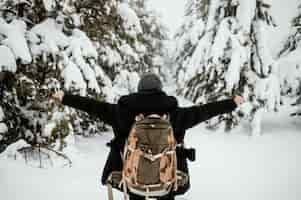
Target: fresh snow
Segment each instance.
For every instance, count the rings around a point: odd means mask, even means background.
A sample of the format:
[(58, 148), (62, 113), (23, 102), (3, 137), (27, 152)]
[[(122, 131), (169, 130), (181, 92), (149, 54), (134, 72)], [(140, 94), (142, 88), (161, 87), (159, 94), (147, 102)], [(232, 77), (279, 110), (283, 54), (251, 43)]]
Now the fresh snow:
[(85, 95), (86, 94), (86, 90), (85, 90), (87, 87), (86, 82), (85, 82), (80, 70), (76, 64), (71, 61), (67, 59), (65, 59), (65, 61), (64, 65), (66, 66), (62, 72), (62, 74), (61, 74), (65, 81), (64, 86), (67, 89), (72, 88), (79, 89), (81, 93), (81, 95)]
[(280, 81), (283, 86), (284, 90), (286, 89), (290, 89), (291, 88), (293, 93), (295, 93), (299, 91), (300, 80), (301, 68), (301, 56), (300, 58), (301, 53), (301, 49), (300, 47), (286, 55), (281, 57), (277, 60), (277, 64), (279, 67), (279, 77)]
[[(186, 145), (197, 148), (197, 162), (189, 163), (190, 169), (192, 186), (190, 191), (183, 196), (176, 198), (176, 200), (186, 199), (191, 200), (197, 199), (216, 200), (224, 199), (229, 200), (281, 200), (285, 199), (296, 200), (301, 199), (301, 193), (299, 189), (301, 182), (301, 172), (299, 168), (301, 163), (300, 150), (301, 146), (300, 123), (296, 124), (286, 113), (288, 108), (282, 108), (280, 113), (266, 115), (263, 124), (263, 136), (248, 136), (249, 126), (241, 126), (229, 134), (225, 134), (221, 131), (211, 132), (207, 130), (201, 125), (188, 131), (186, 138)], [(95, 200), (108, 200), (106, 188), (100, 185), (100, 177), (109, 149), (105, 144), (111, 139), (112, 134), (106, 133), (100, 136), (89, 138), (76, 137), (74, 144), (77, 150), (68, 155), (73, 155), (73, 166), (63, 168), (57, 167), (46, 170), (32, 167), (19, 160), (15, 161), (5, 158), (0, 159), (0, 189), (1, 197), (6, 200), (51, 200), (55, 199), (66, 200), (80, 200), (84, 199)], [(123, 195), (119, 192), (114, 192), (115, 199), (121, 200)]]
[(43, 0), (44, 6), (47, 11), (49, 11), (53, 10), (54, 7), (55, 9), (55, 1), (53, 0)]
[(22, 155), (17, 151), (20, 149), (26, 147), (30, 147), (30, 145), (24, 140), (22, 139), (8, 146), (4, 152), (0, 154), (0, 159), (15, 159), (15, 160), (19, 159), (23, 159)]
[(36, 55), (51, 54), (55, 60), (55, 56), (59, 54), (60, 50), (61, 49), (68, 46), (69, 42), (69, 38), (62, 32), (62, 28), (56, 23), (55, 19), (48, 18), (48, 19), (39, 24), (34, 26), (30, 31), (28, 35), (29, 35), (29, 40), (31, 44), (31, 50), (34, 55)]
[(6, 47), (8, 46), (1, 45), (0, 48), (0, 72), (3, 71), (5, 71), (16, 72), (17, 68), (16, 61), (15, 57), (10, 48)]
[[(221, 130), (209, 131), (205, 129), (203, 124), (187, 131), (186, 144), (197, 149), (197, 161), (190, 164), (192, 189), (183, 196), (177, 197), (176, 200), (195, 200), (199, 199), (210, 200), (300, 200), (301, 173), (300, 169), (301, 159), (299, 153), (301, 149), (300, 120), (289, 116), (293, 109), (288, 106), (280, 106), (280, 85), (285, 82), (297, 92), (300, 78), (300, 47), (278, 60), (274, 60), (282, 43), (287, 36), (292, 17), (296, 16), (297, 4), (300, 0), (292, 0), (283, 7), (283, 0), (263, 0), (268, 3), (273, 2), (272, 11), (276, 19), (277, 27), (271, 29), (261, 22), (258, 23), (259, 55), (263, 57), (264, 73), (268, 72), (268, 65), (273, 68), (270, 76), (261, 80), (254, 74), (248, 75), (250, 83), (256, 85), (255, 95), (266, 101), (268, 110), (280, 109), (277, 113), (268, 113), (262, 109), (257, 110), (251, 125), (246, 119), (230, 133), (225, 133)], [(68, 145), (63, 151), (72, 161), (72, 167), (62, 167), (66, 161), (55, 159), (51, 168), (40, 168), (36, 159), (27, 164), (17, 149), (31, 146), (22, 139), (12, 144), (0, 155), (0, 200), (80, 200), (84, 199), (95, 200), (108, 200), (105, 187), (100, 184), (101, 173), (109, 150), (105, 144), (113, 137), (111, 132), (87, 138), (76, 136), (72, 132), (65, 140)], [(95, 47), (84, 32), (75, 28), (70, 36), (62, 32), (62, 15), (56, 19), (48, 19), (28, 30), (24, 21), (14, 19), (10, 24), (0, 18), (1, 45), (0, 50), (0, 71), (17, 71), (16, 60), (18, 59), (24, 64), (32, 63), (32, 57), (49, 55), (63, 60), (59, 64), (66, 89), (77, 88), (84, 97), (88, 88), (106, 94), (106, 101), (115, 102), (117, 97), (135, 91), (139, 78), (138, 73), (121, 70), (112, 83), (101, 67), (96, 64), (98, 54)], [(217, 35), (213, 37), (212, 28), (216, 26), (216, 10), (219, 5), (220, 0), (212, 0), (207, 23), (200, 19), (196, 21), (191, 20), (183, 32), (189, 32), (178, 41), (174, 52), (182, 52), (185, 45), (190, 43), (195, 47), (194, 51), (183, 63), (183, 71), (179, 72), (179, 80), (183, 83), (201, 70), (198, 66), (212, 53), (214, 63), (218, 65), (227, 41), (231, 41), (232, 48), (231, 57), (225, 80), (229, 91), (238, 82), (240, 69), (248, 54), (241, 45), (246, 38), (239, 30), (237, 35), (227, 28), (227, 20), (221, 22)], [(137, 13), (125, 1), (118, 4), (117, 11), (123, 21), (123, 25), (129, 35), (136, 39), (133, 47), (123, 42), (115, 50), (108, 46), (97, 47), (103, 54), (103, 59), (109, 67), (117, 66), (123, 63), (122, 53), (139, 62), (139, 54), (146, 52), (146, 47), (138, 43), (137, 36), (143, 32)], [(237, 0), (232, 2), (239, 3), (237, 21), (244, 31), (249, 32), (255, 12), (256, 0)], [(0, 106), (0, 142), (8, 131), (5, 114)], [(55, 126), (55, 122), (51, 121), (43, 127), (42, 136), (48, 137)], [(254, 106), (247, 102), (239, 108), (247, 118)], [(42, 0), (46, 8), (50, 12), (55, 6), (55, 0)], [(56, 112), (51, 120), (58, 120), (65, 117), (62, 113)], [(124, 199), (121, 192), (114, 192), (116, 200)], [(106, 86), (100, 89), (98, 83), (99, 78)], [(76, 24), (80, 24), (79, 16), (75, 14)], [(191, 105), (191, 103), (181, 99), (181, 104)], [(32, 132), (28, 131), (24, 134), (32, 137)], [(19, 80), (31, 81), (25, 76)], [(163, 61), (157, 58), (157, 64)], [(63, 8), (67, 8), (67, 0)], [(213, 44), (211, 50), (208, 46)]]
[(284, 43), (289, 35), (291, 28), (291, 22), (293, 18), (297, 16), (298, 12), (298, 7), (300, 3), (300, 0), (290, 0), (286, 3), (285, 4), (283, 0), (273, 0), (273, 3), (271, 9), (271, 13), (273, 16), (275, 20), (277, 26), (272, 29), (268, 30), (269, 32), (268, 42), (273, 56), (276, 57), (283, 46)]
[(43, 133), (43, 136), (47, 138), (48, 137), (49, 138), (52, 134), (53, 129), (56, 127), (56, 123), (55, 122), (51, 122), (47, 124), (46, 124), (42, 133)]
[[(27, 64), (31, 62), (33, 60), (32, 59), (29, 48), (28, 49), (26, 38), (26, 25), (24, 21), (18, 20), (14, 20), (10, 23), (9, 24), (5, 22), (3, 18), (0, 18), (0, 34), (1, 34), (6, 38), (1, 41), (1, 42), (4, 46), (5, 45), (11, 49), (16, 59), (20, 59), (21, 60), (23, 64)], [(12, 56), (9, 56), (9, 60), (10, 58)]]
[(0, 121), (3, 121), (5, 116), (3, 110), (1, 106), (0, 107)]
[(118, 64), (122, 63), (122, 59), (120, 54), (115, 50), (114, 51), (111, 47), (107, 46), (105, 46), (101, 48), (105, 55), (101, 55), (101, 56), (105, 62), (106, 61), (107, 61), (109, 66), (115, 66), (113, 65)]
[(128, 95), (126, 94), (137, 92), (137, 86), (140, 79), (139, 74), (136, 72), (130, 72), (126, 70), (121, 70), (117, 76), (116, 77), (113, 83), (114, 84), (113, 91), (114, 92), (116, 97), (119, 97), (123, 95)]
[[(6, 133), (8, 130), (8, 128), (5, 123), (0, 122), (0, 133)], [(1, 137), (0, 140), (2, 139)]]
[(90, 67), (86, 60), (86, 59), (91, 58), (97, 59), (97, 51), (90, 40), (85, 33), (78, 29), (74, 29), (70, 41), (69, 47), (67, 48), (66, 53), (77, 65), (81, 70), (86, 80), (88, 80), (88, 87), (95, 90), (98, 93), (100, 93), (100, 88), (97, 82), (94, 70)]
[(251, 24), (253, 18), (255, 14), (256, 2), (258, 1), (254, 0), (239, 0), (239, 4), (237, 12), (237, 18), (242, 26), (245, 32), (250, 32)]
[(138, 33), (142, 33), (142, 29), (139, 18), (138, 17), (135, 11), (126, 3), (120, 3), (117, 8), (117, 11), (123, 20), (124, 24), (123, 22), (124, 27), (128, 32), (131, 36), (135, 37)]

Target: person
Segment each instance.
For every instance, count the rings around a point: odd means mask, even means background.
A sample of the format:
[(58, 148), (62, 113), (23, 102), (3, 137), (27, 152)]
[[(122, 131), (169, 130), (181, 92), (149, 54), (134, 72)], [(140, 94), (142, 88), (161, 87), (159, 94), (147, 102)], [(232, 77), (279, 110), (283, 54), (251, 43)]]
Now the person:
[[(106, 102), (102, 102), (89, 98), (70, 94), (60, 91), (54, 94), (53, 98), (65, 105), (84, 111), (92, 115), (96, 115), (105, 123), (112, 126), (114, 134), (114, 139), (109, 143), (110, 151), (103, 170), (102, 180), (102, 184), (106, 184), (108, 178), (112, 171), (122, 171), (123, 167), (123, 163), (121, 154), (130, 131), (137, 115), (142, 114), (146, 116), (153, 114), (157, 114), (161, 115), (168, 114), (170, 122), (173, 128), (175, 138), (178, 144), (183, 144), (186, 130), (193, 127), (198, 124), (220, 114), (228, 113), (234, 111), (236, 107), (244, 102), (243, 97), (237, 95), (232, 98), (216, 102), (209, 103), (204, 105), (196, 105), (188, 107), (179, 107), (177, 99), (173, 96), (169, 96), (162, 90), (162, 83), (159, 77), (152, 73), (147, 73), (142, 76), (138, 84), (138, 92), (120, 97), (118, 103), (114, 104)], [(177, 168), (189, 175), (188, 170), (187, 159), (189, 155), (177, 150)], [(163, 200), (174, 200), (174, 196), (185, 193), (190, 187), (189, 180), (185, 185), (169, 195), (158, 199)], [(145, 198), (130, 194), (130, 200), (139, 200)]]

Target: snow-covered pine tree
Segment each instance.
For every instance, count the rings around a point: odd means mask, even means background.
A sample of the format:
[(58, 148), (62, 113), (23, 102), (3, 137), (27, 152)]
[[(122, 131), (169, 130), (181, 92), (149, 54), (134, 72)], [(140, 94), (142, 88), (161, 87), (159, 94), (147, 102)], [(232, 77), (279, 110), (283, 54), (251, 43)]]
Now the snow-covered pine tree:
[(162, 67), (164, 67), (165, 63), (164, 59), (166, 55), (165, 54), (166, 50), (164, 44), (164, 43), (168, 38), (167, 33), (167, 29), (160, 20), (156, 12), (148, 9), (147, 5), (149, 4), (149, 0), (130, 0), (130, 4), (131, 6), (137, 14), (140, 22), (143, 34), (139, 35), (138, 39), (139, 43), (143, 44), (146, 49), (141, 56), (142, 58), (140, 62), (145, 70), (142, 71), (152, 71), (161, 74), (163, 77), (164, 75)]
[(27, 46), (24, 33), (25, 33), (26, 25), (24, 21), (17, 19), (17, 11), (13, 9), (15, 8), (12, 1), (2, 2), (0, 16), (0, 53), (1, 57), (0, 78), (0, 94), (1, 98), (0, 107), (0, 127), (0, 152), (4, 151), (6, 147), (20, 139), (25, 137), (27, 128), (29, 128), (29, 124), (21, 109), (17, 95), (16, 87), (17, 77), (14, 75), (17, 70), (17, 63), (21, 63), (25, 64), (31, 62), (32, 59)]
[[(181, 89), (182, 94), (195, 102), (202, 103), (219, 100), (236, 94), (240, 94), (244, 96), (248, 102), (245, 106), (244, 113), (248, 115), (255, 123), (252, 130), (257, 133), (260, 132), (260, 118), (261, 108), (266, 106), (273, 110), (279, 101), (278, 89), (279, 85), (277, 76), (274, 61), (269, 54), (266, 42), (264, 38), (269, 25), (274, 26), (273, 18), (268, 13), (270, 5), (264, 1), (258, 0), (250, 1), (228, 0), (220, 0), (204, 1), (200, 1), (192, 1), (192, 6), (196, 12), (203, 10), (204, 14), (199, 14), (196, 20), (201, 20), (197, 27), (202, 29), (197, 29), (188, 33), (184, 38), (191, 38), (191, 35), (196, 34), (197, 38), (192, 47), (192, 53), (184, 60), (179, 64), (179, 82), (185, 82)], [(210, 121), (210, 127), (215, 127), (225, 121), (225, 128), (228, 130), (238, 123), (239, 115), (235, 114), (222, 116)], [(174, 55), (181, 58), (181, 50)], [(182, 39), (180, 37), (180, 50), (183, 45)], [(259, 91), (259, 84), (261, 88)]]
[(9, 48), (1, 45), (0, 48), (1, 61), (0, 78), (0, 94), (1, 98), (0, 105), (0, 153), (6, 149), (6, 147), (20, 139), (24, 137), (25, 132), (25, 128), (27, 124), (27, 119), (23, 115), (18, 104), (16, 97), (16, 91), (14, 87), (15, 78), (13, 73), (15, 72), (16, 68), (16, 64), (14, 56)]
[(142, 33), (137, 34), (135, 40), (135, 44), (139, 61), (134, 65), (138, 65), (138, 70), (133, 70), (130, 68), (125, 68), (115, 77), (114, 82), (114, 90), (118, 98), (118, 96), (134, 92), (136, 92), (139, 78), (142, 73), (150, 71), (158, 74), (162, 77), (165, 78), (166, 63), (165, 62), (166, 51), (164, 43), (167, 39), (167, 30), (162, 24), (159, 20), (158, 15), (153, 11), (147, 8), (148, 1), (138, 0), (129, 0), (129, 6), (135, 11), (138, 21), (134, 24), (140, 24)]
[(296, 106), (296, 111), (292, 115), (294, 116), (301, 115), (301, 60), (300, 56), (301, 50), (301, 3), (298, 7), (298, 13), (296, 17), (292, 21), (290, 34), (283, 47), (279, 53), (279, 65), (281, 77), (282, 91), (282, 95), (288, 95), (294, 98), (297, 98), (293, 105)]
[[(58, 89), (63, 89), (70, 92), (94, 97), (102, 100), (105, 96), (105, 87), (111, 87), (111, 82), (102, 69), (97, 63), (97, 52), (91, 41), (86, 34), (75, 26), (67, 30), (64, 25), (67, 19), (72, 16), (64, 15), (64, 9), (48, 10), (45, 16), (50, 16), (43, 19), (37, 24), (30, 24), (38, 20), (39, 13), (32, 15), (33, 11), (42, 9), (36, 9), (34, 4), (30, 4), (30, 9), (22, 9), (22, 15), (18, 9), (20, 4), (12, 4), (8, 3), (3, 5), (5, 8), (1, 18), (0, 31), (3, 36), (1, 43), (3, 46), (2, 50), (8, 49), (13, 60), (18, 63), (18, 70), (13, 75), (14, 80), (11, 89), (16, 92), (10, 96), (16, 101), (9, 101), (21, 112), (13, 117), (15, 121), (19, 121), (20, 116), (24, 117), (26, 123), (20, 124), (22, 138), (33, 146), (43, 146), (61, 151), (66, 145), (67, 141), (73, 142), (72, 133), (85, 135), (98, 133), (103, 130), (103, 124), (88, 116), (84, 113), (67, 108), (59, 107), (49, 100), (50, 93)], [(7, 13), (11, 14), (7, 18)], [(37, 18), (29, 18), (33, 16)], [(11, 100), (7, 97), (7, 101)]]
[[(271, 1), (269, 0), (257, 0), (250, 4), (241, 0), (238, 12), (238, 18), (241, 24), (247, 32), (251, 39), (250, 60), (248, 70), (246, 70), (244, 80), (246, 84), (244, 86), (243, 93), (246, 98), (247, 102), (245, 106), (246, 110), (242, 109), (245, 113), (252, 121), (252, 133), (257, 135), (261, 133), (261, 120), (265, 111), (270, 111), (274, 112), (277, 111), (280, 104), (280, 84), (278, 70), (278, 65), (272, 57), (268, 45), (268, 29), (275, 27), (276, 25), (270, 13)], [(249, 13), (251, 13), (252, 18), (250, 18)]]
[[(157, 55), (161, 56), (162, 50), (161, 51), (162, 45), (161, 38), (164, 38), (164, 33), (156, 22), (155, 17), (147, 12), (144, 1), (119, 1), (121, 0), (105, 1), (86, 0), (82, 1), (78, 1), (74, 3), (74, 10), (79, 13), (82, 23), (82, 28), (97, 46), (97, 50), (99, 55), (98, 61), (105, 71), (116, 84), (120, 86), (121, 80), (132, 79), (136, 80), (137, 75), (149, 70), (149, 68), (155, 66), (155, 61), (159, 60)], [(126, 88), (129, 92), (133, 92), (131, 88), (127, 88), (129, 84), (126, 81), (123, 86), (122, 90)], [(124, 94), (122, 91), (119, 95), (119, 89), (114, 89), (118, 96)], [(124, 79), (125, 74), (130, 77)]]
[(178, 92), (183, 94), (183, 89), (184, 91), (186, 81), (190, 78), (187, 77), (187, 65), (191, 57), (197, 46), (200, 37), (203, 31), (207, 15), (209, 5), (209, 1), (202, 1), (188, 0), (186, 4), (184, 18), (183, 23), (176, 33), (174, 37), (175, 41), (175, 46), (174, 50), (171, 54), (173, 66), (176, 68), (175, 77), (177, 84)]
[[(72, 143), (74, 133), (86, 135), (102, 132), (103, 124), (87, 114), (67, 107), (59, 106), (49, 100), (49, 96), (54, 90), (63, 89), (67, 92), (89, 96), (101, 100), (105, 98), (109, 100), (113, 100), (111, 79), (105, 74), (109, 74), (111, 78), (120, 77), (126, 77), (129, 73), (131, 78), (139, 79), (138, 73), (145, 72), (150, 65), (146, 60), (153, 61), (156, 54), (148, 54), (147, 48), (157, 49), (154, 45), (149, 47), (143, 35), (143, 30), (135, 10), (127, 3), (119, 1), (96, 1), (92, 0), (78, 1), (43, 1), (37, 0), (27, 1), (20, 6), (20, 2), (8, 1), (3, 3), (0, 21), (1, 45), (1, 55), (10, 56), (11, 60), (6, 60), (7, 62), (14, 61), (15, 65), (12, 81), (12, 89), (8, 90), (10, 95), (15, 101), (13, 101), (7, 97), (7, 101), (17, 108), (13, 116), (16, 124), (21, 120), (20, 129), (21, 137), (33, 146), (43, 146), (61, 151), (66, 147), (68, 142)], [(1, 126), (6, 127), (1, 130), (1, 141), (4, 138), (2, 132), (10, 131), (7, 119), (9, 119), (9, 115), (5, 115), (1, 117)], [(0, 147), (3, 149), (12, 142), (6, 142)], [(6, 109), (5, 104), (1, 105), (2, 110)], [(1, 75), (6, 70), (2, 66)], [(8, 141), (15, 141), (18, 136)]]
[[(236, 10), (238, 5), (238, 1), (219, 0), (221, 1), (190, 1), (187, 7), (188, 28), (189, 26), (191, 31), (182, 31), (188, 33), (183, 37), (179, 38), (180, 44), (178, 48), (181, 51), (176, 52), (176, 57), (182, 59), (182, 52), (187, 52), (184, 60), (180, 61), (177, 75), (181, 93), (194, 102), (201, 103), (219, 100), (231, 95), (234, 89), (238, 90), (238, 85), (234, 85), (238, 80), (240, 74), (235, 74), (239, 70), (247, 63), (246, 46), (248, 45), (247, 40), (236, 18)], [(231, 128), (236, 119), (234, 116), (227, 116), (226, 120), (227, 124), (226, 129)], [(214, 124), (218, 124), (226, 118), (221, 115)], [(225, 78), (231, 76), (230, 81)]]

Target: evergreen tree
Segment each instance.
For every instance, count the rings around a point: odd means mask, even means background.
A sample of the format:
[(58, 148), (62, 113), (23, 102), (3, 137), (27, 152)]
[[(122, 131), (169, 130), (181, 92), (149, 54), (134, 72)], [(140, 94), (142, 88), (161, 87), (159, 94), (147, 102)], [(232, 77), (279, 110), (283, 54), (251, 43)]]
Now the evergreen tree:
[[(165, 36), (157, 24), (155, 16), (144, 10), (144, 2), (135, 2), (131, 4), (117, 0), (109, 1), (90, 0), (76, 1), (42, 1), (38, 0), (18, 1), (7, 0), (2, 5), (0, 21), (0, 53), (8, 58), (1, 61), (0, 77), (1, 81), (1, 92), (5, 100), (0, 103), (0, 151), (4, 150), (7, 146), (19, 139), (23, 139), (33, 147), (33, 152), (35, 147), (41, 147), (57, 151), (62, 151), (73, 143), (73, 134), (88, 135), (102, 132), (105, 128), (104, 124), (100, 122), (94, 117), (83, 112), (59, 105), (49, 99), (52, 92), (62, 89), (68, 92), (91, 97), (100, 101), (105, 100), (113, 101), (118, 93), (112, 95), (112, 79), (116, 85), (124, 83), (123, 77), (139, 79), (139, 73), (147, 71), (151, 68), (160, 68), (161, 63), (156, 63), (156, 57), (161, 55), (162, 40)], [(5, 114), (10, 109), (11, 113)]]
[[(40, 15), (31, 13), (36, 10), (41, 10), (39, 5), (39, 9), (35, 8), (35, 4), (31, 4), (31, 9), (22, 9), (22, 16), (19, 12), (19, 4), (12, 5), (8, 4), (4, 4), (7, 8), (12, 9), (11, 14), (7, 17), (7, 9), (3, 15), (4, 20), (1, 24), (1, 32), (4, 36), (2, 43), (11, 49), (15, 58), (18, 62), (18, 69), (13, 75), (12, 90), (16, 93), (9, 95), (17, 101), (10, 101), (10, 107), (16, 107), (18, 112), (15, 116), (13, 120), (19, 122), (21, 117), (24, 118), (23, 123), (18, 125), (22, 131), (12, 139), (6, 145), (20, 138), (24, 139), (34, 147), (45, 147), (60, 151), (67, 146), (68, 139), (71, 143), (73, 133), (77, 134), (86, 135), (100, 133), (104, 127), (102, 123), (82, 112), (62, 107), (57, 105), (53, 102), (49, 101), (50, 94), (56, 90), (61, 89), (71, 92), (94, 97), (100, 99), (105, 98), (104, 87), (110, 87), (110, 81), (101, 68), (97, 63), (97, 51), (86, 34), (75, 26), (67, 28), (65, 24), (70, 16), (64, 13), (64, 8), (59, 6), (54, 10), (46, 11), (44, 19), (38, 20)], [(28, 22), (35, 22), (41, 21), (37, 24), (31, 24), (27, 27)], [(7, 96), (6, 101), (12, 100)], [(18, 41), (17, 45), (13, 40)]]
[(279, 53), (278, 57), (280, 57), (278, 61), (280, 66), (284, 66), (280, 68), (282, 79), (282, 95), (289, 95), (292, 97), (297, 98), (296, 102), (292, 105), (296, 106), (296, 111), (292, 114), (293, 116), (297, 115), (301, 115), (301, 76), (301, 61), (300, 57), (301, 43), (301, 3), (298, 8), (298, 12), (297, 17), (293, 18), (291, 26), (290, 34), (283, 47)]
[(6, 70), (0, 72), (1, 76), (0, 81), (0, 94), (1, 98), (0, 107), (0, 153), (5, 150), (7, 146), (11, 144), (24, 137), (26, 133), (25, 129), (27, 124), (27, 119), (23, 115), (16, 101), (16, 90), (12, 87), (15, 81), (12, 72)]
[[(227, 0), (220, 0), (204, 1), (200, 1), (193, 1), (192, 7), (198, 12), (200, 11), (205, 12), (198, 15), (193, 21), (202, 20), (197, 27), (203, 27), (199, 30), (190, 32), (186, 35), (176, 39), (180, 41), (181, 51), (176, 52), (175, 57), (182, 57), (182, 52), (189, 48), (192, 50), (186, 58), (180, 62), (178, 70), (182, 73), (179, 74), (180, 92), (193, 101), (198, 103), (202, 103), (219, 100), (236, 94), (240, 94), (244, 96), (248, 102), (242, 112), (254, 121), (253, 130), (256, 133), (260, 132), (260, 113), (262, 113), (262, 108), (275, 109), (279, 102), (278, 88), (279, 84), (274, 61), (269, 54), (265, 38), (266, 31), (267, 26), (274, 25), (273, 19), (269, 14), (270, 5), (260, 0), (249, 1)], [(216, 127), (224, 120), (227, 130), (231, 129), (234, 125), (238, 124), (239, 118), (238, 112), (233, 114), (222, 116), (210, 121), (210, 127)], [(191, 35), (197, 33), (197, 40), (191, 45)], [(184, 43), (186, 45), (184, 49), (182, 43), (183, 38), (189, 38), (189, 42)], [(195, 15), (190, 11), (190, 17)]]
[[(22, 20), (18, 20), (17, 6), (14, 5), (12, 0), (7, 2), (3, 2), (2, 7), (3, 7), (0, 13), (0, 34), (1, 32), (0, 43), (1, 64), (0, 71), (0, 94), (1, 98), (0, 107), (0, 152), (4, 151), (7, 146), (26, 136), (27, 132), (25, 131), (30, 127), (27, 119), (24, 115), (18, 99), (17, 97), (17, 91), (15, 86), (18, 78), (14, 75), (17, 69), (17, 63), (29, 63), (32, 59), (27, 46), (24, 33), (24, 29), (26, 29), (26, 24)], [(17, 44), (12, 42), (12, 40), (18, 40)]]
[(164, 41), (168, 40), (167, 34), (167, 30), (164, 26), (159, 20), (156, 12), (147, 9), (148, 0), (130, 0), (130, 4), (136, 12), (138, 17), (140, 21), (141, 27), (143, 32), (138, 39), (140, 43), (141, 43), (145, 46), (146, 50), (142, 58), (142, 62), (145, 66), (144, 72), (150, 70), (159, 73), (161, 72), (161, 75), (165, 75), (160, 71), (163, 71), (162, 67), (164, 66), (164, 59), (166, 50), (164, 46)]
[[(146, 9), (146, 2), (134, 0), (130, 1), (120, 1), (116, 0), (112, 1), (101, 1), (86, 0), (82, 1), (78, 1), (74, 3), (74, 10), (80, 14), (82, 22), (82, 28), (88, 35), (98, 46), (97, 50), (99, 55), (98, 61), (105, 71), (115, 83), (120, 83), (119, 77), (124, 77), (124, 70), (128, 71), (127, 73), (130, 77), (135, 78), (137, 73), (140, 74), (155, 68), (157, 68), (159, 72), (162, 64), (158, 61), (163, 60), (162, 57), (164, 51), (162, 41), (167, 37), (161, 25), (154, 14)], [(124, 88), (129, 84), (124, 84)], [(129, 87), (127, 91), (132, 91)], [(123, 75), (120, 74), (122, 71)]]
[(183, 93), (183, 90), (185, 87), (186, 80), (188, 80), (187, 73), (188, 68), (187, 66), (197, 46), (205, 25), (206, 18), (206, 14), (198, 14), (197, 8), (197, 4), (199, 1), (200, 8), (206, 9), (199, 12), (206, 12), (209, 5), (208, 1), (202, 1), (188, 0), (185, 9), (184, 22), (176, 33), (175, 36), (175, 46), (174, 51), (172, 57), (173, 64), (176, 68), (176, 72), (175, 77), (176, 78), (179, 91), (179, 93)]

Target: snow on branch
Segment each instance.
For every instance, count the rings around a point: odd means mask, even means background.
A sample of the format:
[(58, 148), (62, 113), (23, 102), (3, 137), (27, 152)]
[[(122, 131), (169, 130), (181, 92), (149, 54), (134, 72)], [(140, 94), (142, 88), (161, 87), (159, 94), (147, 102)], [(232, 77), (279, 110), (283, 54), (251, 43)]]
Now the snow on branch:
[(5, 45), (10, 48), (13, 53), (15, 57), (15, 59), (20, 59), (20, 60), (23, 64), (27, 64), (31, 63), (32, 59), (27, 43), (26, 36), (26, 27), (27, 29), (25, 22), (20, 20), (14, 20), (10, 23), (6, 23), (4, 19), (0, 17), (0, 32), (4, 37), (4, 39), (0, 42), (4, 45)]
[(135, 11), (131, 8), (130, 8), (129, 4), (125, 3), (120, 3), (117, 8), (117, 11), (118, 13), (121, 17), (124, 23), (123, 24), (125, 29), (128, 31), (129, 35), (133, 36), (134, 37), (138, 34), (143, 32), (142, 29), (139, 18), (138, 17)]

